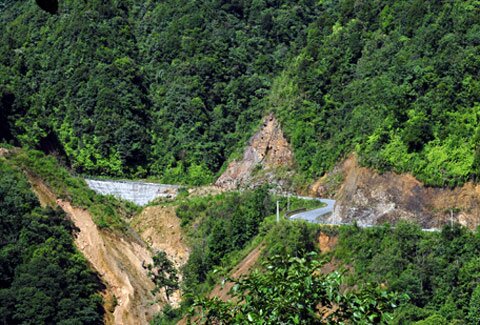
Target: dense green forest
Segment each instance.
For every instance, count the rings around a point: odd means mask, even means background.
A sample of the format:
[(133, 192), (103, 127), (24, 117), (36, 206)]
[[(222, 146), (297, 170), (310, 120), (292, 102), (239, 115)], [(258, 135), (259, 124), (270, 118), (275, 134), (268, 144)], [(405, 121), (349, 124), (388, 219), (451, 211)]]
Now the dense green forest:
[(207, 183), (248, 139), (266, 113), (273, 111), (280, 119), (294, 150), (298, 170), (307, 180), (321, 175), (349, 152), (358, 151), (362, 163), (383, 170), (409, 171), (428, 184), (452, 186), (479, 177), (480, 171), (480, 80), (480, 5), (477, 0), (431, 1), (412, 0), (400, 1), (323, 0), (281, 1), (274, 0), (136, 1), (99, 0), (89, 1), (61, 0), (58, 14), (52, 15), (39, 9), (33, 1), (6, 1), (0, 11), (0, 137), (4, 141), (57, 153), (78, 172), (118, 176), (157, 177), (169, 182)]
[(332, 255), (354, 268), (355, 272), (349, 275), (350, 279), (346, 283), (382, 283), (393, 291), (404, 293), (409, 296), (409, 302), (397, 309), (393, 323), (402, 324), (429, 319), (419, 324), (478, 324), (480, 320), (479, 298), (480, 288), (479, 284), (480, 272), (479, 254), (480, 250), (480, 237), (478, 232), (473, 232), (458, 225), (446, 226), (439, 232), (423, 232), (418, 225), (401, 223), (392, 229), (388, 226), (365, 229), (354, 227), (343, 227), (339, 230), (329, 229), (333, 234), (338, 233), (339, 243)]
[(30, 185), (20, 171), (7, 164), (0, 157), (0, 324), (101, 324), (103, 320), (102, 298), (99, 293), (103, 289), (103, 285), (95, 273), (90, 270), (85, 259), (75, 248), (71, 234), (76, 231), (73, 225), (60, 210), (43, 209), (30, 189)]

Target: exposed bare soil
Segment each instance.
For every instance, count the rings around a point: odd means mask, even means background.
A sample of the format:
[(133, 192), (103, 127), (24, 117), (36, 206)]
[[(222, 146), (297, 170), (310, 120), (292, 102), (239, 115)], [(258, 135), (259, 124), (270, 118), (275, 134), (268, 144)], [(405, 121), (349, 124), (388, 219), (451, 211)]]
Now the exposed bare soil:
[(165, 251), (169, 259), (172, 260), (177, 267), (183, 266), (187, 261), (189, 254), (189, 249), (184, 241), (184, 236), (180, 224), (180, 220), (176, 215), (176, 206), (149, 206), (142, 210), (142, 212), (134, 217), (130, 224), (135, 231), (140, 235), (145, 242), (155, 249)]
[[(255, 248), (231, 271), (230, 277), (234, 279), (238, 279), (242, 276), (247, 275), (252, 271), (258, 260), (261, 255), (263, 249), (263, 245), (261, 244)], [(224, 284), (217, 284), (211, 292), (209, 296), (210, 298), (217, 297), (224, 301), (228, 300), (232, 297), (228, 294), (234, 284), (231, 282), (227, 282)]]
[[(133, 218), (131, 222), (132, 227), (142, 238), (146, 242), (155, 250), (160, 250), (165, 252), (167, 256), (174, 264), (178, 270), (187, 262), (190, 251), (184, 240), (184, 235), (181, 228), (179, 219), (176, 215), (176, 206), (150, 206), (145, 208), (142, 212)], [(181, 292), (179, 290), (170, 296), (170, 301), (174, 306), (178, 305), (181, 299)], [(179, 277), (181, 280), (181, 273), (179, 272)]]
[(337, 244), (338, 242), (338, 237), (336, 236), (330, 236), (323, 232), (321, 232), (318, 238), (318, 248), (319, 246), (321, 252), (323, 253), (327, 253), (333, 250)]
[[(311, 187), (311, 195), (319, 196), (328, 193), (335, 193), (336, 204), (335, 209), (330, 221), (335, 222), (351, 222), (356, 221), (360, 224), (378, 224), (386, 222), (394, 223), (400, 220), (409, 220), (416, 221), (425, 228), (438, 228), (449, 222), (458, 222), (471, 228), (478, 226), (480, 221), (480, 184), (467, 183), (463, 186), (452, 189), (427, 187), (410, 174), (397, 174), (393, 172), (388, 172), (381, 174), (368, 168), (359, 166), (356, 156), (353, 154), (331, 172)], [(333, 178), (341, 181), (333, 182), (337, 188), (333, 188), (329, 182)]]
[(151, 262), (151, 254), (146, 245), (141, 241), (100, 229), (94, 223), (90, 214), (87, 210), (72, 206), (70, 202), (57, 199), (52, 191), (41, 181), (30, 176), (30, 182), (42, 205), (49, 205), (56, 204), (64, 211), (78, 229), (75, 238), (75, 244), (99, 275), (107, 288), (104, 296), (106, 313), (105, 322), (109, 324), (146, 324), (160, 308), (160, 304), (154, 303), (155, 299), (151, 293), (154, 286), (143, 266)]
[[(247, 275), (253, 270), (258, 260), (261, 255), (263, 248), (263, 243), (262, 243), (256, 247), (234, 268), (230, 274), (231, 278), (237, 279), (242, 276)], [(214, 287), (209, 295), (209, 298), (217, 297), (223, 301), (231, 299), (229, 292), (234, 284), (228, 281), (223, 284), (218, 284)], [(183, 317), (176, 325), (185, 325), (190, 323), (194, 323), (198, 322), (198, 316), (194, 316), (193, 318)]]
[[(250, 139), (249, 143), (244, 152), (242, 159), (232, 161), (224, 172), (214, 184), (225, 189), (234, 189), (254, 186), (258, 183), (277, 181), (279, 175), (275, 173), (275, 169), (280, 168), (290, 168), (293, 164), (293, 153), (290, 145), (284, 137), (280, 124), (273, 114), (266, 117), (260, 130)], [(255, 174), (259, 170), (264, 170), (257, 178)]]

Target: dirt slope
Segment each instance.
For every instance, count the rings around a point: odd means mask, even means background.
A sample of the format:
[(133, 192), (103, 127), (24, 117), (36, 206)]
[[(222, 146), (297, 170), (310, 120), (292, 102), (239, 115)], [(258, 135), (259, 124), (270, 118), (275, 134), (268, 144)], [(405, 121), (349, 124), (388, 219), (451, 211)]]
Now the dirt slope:
[(285, 138), (283, 132), (279, 123), (272, 113), (264, 121), (261, 129), (250, 139), (249, 143), (244, 152), (242, 159), (233, 161), (229, 164), (225, 172), (216, 181), (215, 185), (225, 189), (234, 189), (254, 186), (258, 183), (269, 181), (281, 182), (275, 172), (276, 168), (288, 168), (293, 166), (293, 153), (291, 147)]
[(173, 261), (176, 266), (179, 267), (185, 264), (189, 255), (189, 250), (184, 242), (184, 238), (180, 224), (180, 220), (176, 215), (176, 206), (149, 206), (142, 210), (142, 212), (134, 217), (130, 224), (135, 231), (140, 235), (145, 242), (155, 249), (165, 251), (169, 259)]
[[(244, 275), (248, 275), (253, 269), (258, 260), (261, 255), (263, 248), (263, 244), (261, 244), (255, 248), (234, 268), (230, 274), (233, 279), (237, 279)], [(233, 282), (227, 282), (222, 286), (221, 284), (217, 284), (211, 292), (209, 296), (210, 298), (217, 297), (224, 301), (226, 301), (231, 298), (228, 293), (233, 286)]]
[(326, 193), (333, 194), (337, 201), (331, 221), (351, 222), (356, 221), (360, 224), (375, 224), (387, 222), (394, 223), (400, 220), (412, 220), (417, 222), (425, 228), (439, 227), (450, 222), (458, 222), (473, 229), (480, 224), (480, 185), (468, 183), (463, 186), (452, 189), (426, 187), (419, 181), (409, 174), (398, 174), (391, 172), (380, 174), (368, 168), (359, 166), (356, 155), (352, 155), (313, 186), (310, 194), (324, 197)]
[[(264, 247), (262, 243), (256, 247), (234, 268), (229, 276), (235, 279), (240, 277), (244, 275), (248, 275), (253, 269), (261, 255), (263, 249)], [(229, 291), (233, 286), (233, 282), (227, 282), (223, 284), (218, 284), (214, 287), (209, 295), (209, 298), (217, 297), (223, 301), (226, 301), (230, 299)], [(195, 324), (198, 320), (198, 316), (194, 316), (193, 318), (184, 317), (176, 324), (178, 325)]]
[[(183, 233), (180, 224), (180, 220), (176, 215), (176, 206), (150, 206), (145, 208), (142, 212), (133, 218), (130, 225), (141, 237), (148, 244), (155, 250), (160, 250), (165, 252), (170, 260), (174, 263), (175, 267), (179, 269), (187, 262), (189, 255), (189, 249), (185, 243)], [(170, 302), (174, 305), (178, 305), (181, 298), (181, 294), (179, 291), (170, 296)], [(181, 274), (179, 271), (179, 276), (181, 279)]]
[(44, 183), (29, 176), (34, 191), (43, 205), (56, 204), (65, 211), (79, 230), (75, 238), (75, 244), (92, 266), (99, 274), (108, 289), (104, 294), (106, 311), (106, 323), (127, 325), (132, 324), (146, 324), (160, 308), (160, 304), (152, 304), (154, 298), (151, 293), (154, 286), (142, 265), (151, 263), (151, 254), (144, 243), (138, 240), (123, 237), (100, 229), (95, 225), (89, 212), (81, 208), (73, 207), (69, 202), (57, 199)]

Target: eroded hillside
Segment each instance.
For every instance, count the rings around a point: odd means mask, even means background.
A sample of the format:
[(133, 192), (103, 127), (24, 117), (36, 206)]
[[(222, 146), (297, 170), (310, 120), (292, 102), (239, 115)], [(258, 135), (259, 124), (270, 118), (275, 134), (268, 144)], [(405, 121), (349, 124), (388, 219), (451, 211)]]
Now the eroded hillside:
[[(382, 173), (370, 168), (360, 166), (357, 155), (353, 153), (310, 187), (309, 195), (325, 198), (335, 198), (337, 201), (334, 212), (326, 222), (339, 223), (357, 223), (363, 225), (372, 225), (386, 223), (395, 223), (401, 220), (415, 221), (425, 228), (439, 228), (448, 223), (457, 222), (471, 228), (477, 227), (480, 222), (480, 185), (470, 182), (453, 188), (427, 186), (410, 174), (399, 174), (391, 171)], [(214, 184), (227, 189), (254, 187), (264, 183), (277, 184), (291, 183), (295, 162), (295, 157), (290, 145), (284, 136), (280, 124), (272, 114), (265, 118), (261, 129), (251, 138), (246, 147), (242, 159), (231, 162), (226, 170)], [(279, 167), (286, 168), (290, 173), (279, 172)]]
[(450, 188), (429, 187), (425, 185), (410, 174), (399, 174), (388, 172), (381, 174), (371, 169), (359, 165), (356, 155), (352, 154), (342, 163), (311, 187), (311, 194), (319, 196), (333, 195), (337, 201), (334, 213), (331, 217), (331, 221), (365, 224), (395, 223), (401, 220), (409, 220), (417, 222), (424, 228), (439, 228), (448, 223), (457, 222), (471, 228), (478, 227), (480, 220), (480, 185), (469, 182), (460, 187)]
[[(231, 161), (224, 173), (219, 177), (215, 183), (219, 187), (231, 190), (243, 187), (253, 187), (265, 182), (281, 182), (279, 175), (275, 172), (280, 168), (287, 169), (291, 169), (293, 165), (293, 155), (291, 147), (284, 136), (280, 124), (272, 113), (265, 118), (259, 131), (253, 135), (244, 151), (242, 159)], [(287, 174), (282, 177), (288, 177)], [(290, 172), (289, 176), (293, 175)]]
[[(171, 260), (178, 271), (187, 262), (189, 255), (189, 249), (185, 242), (184, 235), (180, 225), (180, 221), (176, 214), (176, 206), (149, 206), (142, 210), (142, 212), (133, 218), (130, 225), (152, 249), (165, 252), (169, 260)], [(169, 298), (169, 303), (178, 306), (181, 300), (181, 292), (177, 291)], [(180, 275), (180, 280), (183, 278)]]
[(161, 296), (154, 297), (151, 292), (155, 287), (147, 273), (145, 266), (152, 263), (151, 252), (145, 243), (134, 237), (100, 229), (94, 222), (89, 212), (85, 209), (72, 206), (70, 202), (59, 199), (54, 194), (41, 180), (30, 175), (30, 179), (34, 191), (43, 205), (57, 205), (65, 211), (67, 215), (78, 229), (75, 238), (76, 245), (99, 275), (106, 286), (104, 297), (107, 324), (146, 324), (161, 307), (165, 303)]

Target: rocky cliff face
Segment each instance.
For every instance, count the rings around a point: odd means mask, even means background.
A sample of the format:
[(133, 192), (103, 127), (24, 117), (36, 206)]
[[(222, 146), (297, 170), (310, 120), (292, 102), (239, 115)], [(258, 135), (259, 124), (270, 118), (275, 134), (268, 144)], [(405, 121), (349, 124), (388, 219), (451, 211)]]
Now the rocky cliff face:
[(425, 228), (438, 228), (449, 222), (458, 222), (471, 228), (478, 226), (480, 222), (480, 185), (469, 183), (454, 189), (446, 189), (426, 187), (411, 175), (407, 174), (400, 175), (392, 172), (380, 174), (370, 169), (359, 166), (356, 156), (352, 155), (329, 174), (324, 177), (311, 188), (313, 195), (319, 196), (332, 195), (338, 200), (333, 214), (329, 220), (333, 222), (356, 222), (360, 224), (380, 224), (385, 222), (394, 223), (400, 220), (409, 220), (416, 221)]
[[(250, 140), (241, 160), (232, 161), (228, 166), (226, 170), (218, 179), (215, 184), (220, 187), (226, 189), (233, 189), (254, 186), (258, 183), (278, 179), (273, 172), (277, 167), (290, 168), (293, 164), (293, 154), (290, 146), (284, 136), (279, 123), (272, 113), (264, 121), (261, 130), (256, 133)], [(262, 173), (258, 173), (261, 169)]]

